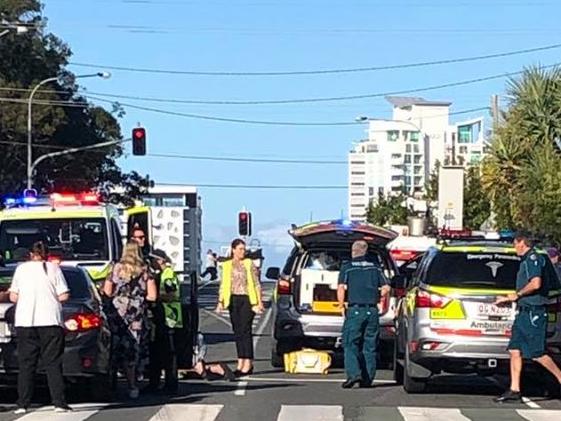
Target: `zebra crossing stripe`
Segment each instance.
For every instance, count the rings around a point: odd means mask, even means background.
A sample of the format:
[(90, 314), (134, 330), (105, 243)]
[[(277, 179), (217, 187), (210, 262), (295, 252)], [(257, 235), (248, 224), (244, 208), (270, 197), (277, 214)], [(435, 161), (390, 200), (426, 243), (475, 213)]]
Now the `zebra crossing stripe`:
[(398, 409), (405, 421), (439, 421), (443, 420), (450, 421), (472, 421), (463, 415), (459, 409), (453, 408), (432, 408), (410, 407), (399, 407)]
[(523, 418), (529, 421), (546, 421), (561, 420), (561, 410), (548, 410), (542, 409), (538, 410), (534, 410), (528, 409), (530, 410), (516, 410), (517, 414)]
[(166, 404), (160, 408), (160, 409), (149, 421), (182, 421), (186, 420), (193, 421), (214, 421), (218, 416), (224, 405), (186, 404)]
[(100, 410), (108, 404), (83, 404), (79, 405), (72, 405), (73, 411), (65, 413), (54, 413), (54, 407), (50, 406), (40, 408), (19, 418), (18, 421), (83, 421), (96, 414)]
[(282, 405), (277, 421), (308, 421), (312, 420), (323, 421), (344, 421), (342, 406), (323, 406), (301, 405)]

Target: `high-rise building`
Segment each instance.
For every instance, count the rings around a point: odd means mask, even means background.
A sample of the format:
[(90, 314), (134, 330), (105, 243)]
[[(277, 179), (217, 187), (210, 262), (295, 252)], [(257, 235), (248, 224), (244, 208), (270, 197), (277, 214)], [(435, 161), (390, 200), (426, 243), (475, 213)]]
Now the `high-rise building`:
[(449, 124), (449, 112), (450, 102), (430, 101), (415, 97), (388, 97), (387, 99), (393, 107), (393, 119), (369, 119), (368, 138), (356, 143), (349, 154), (349, 190), (349, 217), (353, 220), (365, 220), (367, 205), (381, 195), (405, 193), (408, 197), (421, 198), (425, 191), (425, 186), (429, 176), (436, 163), (465, 165), (476, 162), (487, 152), (487, 147), (483, 134), (483, 118), (453, 125)]

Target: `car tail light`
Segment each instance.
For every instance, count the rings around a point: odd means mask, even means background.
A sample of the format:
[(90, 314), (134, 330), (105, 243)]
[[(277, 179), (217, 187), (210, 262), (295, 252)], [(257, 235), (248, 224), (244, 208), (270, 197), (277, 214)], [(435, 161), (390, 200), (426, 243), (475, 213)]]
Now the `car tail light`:
[(381, 313), (383, 314), (387, 312), (389, 307), (389, 295), (384, 295), (386, 296), (382, 296), (380, 301), (381, 307)]
[(417, 293), (416, 300), (416, 308), (444, 308), (451, 300), (450, 298), (446, 297), (436, 294), (421, 290)]
[(419, 253), (415, 251), (407, 250), (394, 249), (390, 251), (390, 254), (395, 261), (406, 261), (416, 258)]
[(442, 344), (439, 342), (423, 342), (420, 348), (425, 351), (430, 351), (435, 350)]
[(80, 314), (75, 314), (66, 319), (64, 324), (67, 331), (72, 332), (82, 332), (91, 330), (99, 328), (102, 324), (102, 319), (98, 315), (94, 314), (78, 313)]
[(291, 282), (288, 280), (282, 278), (278, 280), (277, 285), (277, 294), (280, 295), (287, 295), (291, 294)]

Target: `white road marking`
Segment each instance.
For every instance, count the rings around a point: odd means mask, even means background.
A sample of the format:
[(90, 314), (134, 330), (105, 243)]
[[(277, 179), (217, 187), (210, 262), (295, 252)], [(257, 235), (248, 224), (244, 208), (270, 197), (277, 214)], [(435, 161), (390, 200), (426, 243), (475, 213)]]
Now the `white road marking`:
[(29, 413), (18, 419), (18, 421), (82, 421), (91, 417), (109, 404), (78, 404), (76, 405), (72, 405), (73, 411), (66, 413), (54, 413), (54, 406), (48, 406), (42, 407), (30, 413)]
[[(244, 380), (256, 382), (275, 382), (298, 383), (341, 383), (345, 381), (345, 379), (327, 378), (312, 378), (298, 377), (298, 375), (294, 375), (294, 377), (288, 378), (263, 377), (253, 376), (248, 376), (244, 377), (243, 376)], [(374, 384), (395, 384), (395, 381), (391, 380), (383, 380), (374, 380)]]
[(255, 350), (257, 346), (257, 345), (266, 326), (267, 326), (270, 319), (272, 313), (272, 309), (270, 308), (265, 311), (265, 314), (264, 318), (261, 318), (261, 324), (257, 330), (254, 334), (253, 341), (253, 346)]
[(234, 393), (237, 396), (245, 396), (246, 392), (246, 388), (248, 384), (248, 382), (246, 381), (241, 381), (237, 383), (237, 388)]
[(561, 419), (561, 410), (549, 410), (542, 409), (538, 410), (517, 410), (518, 415), (529, 421), (557, 421)]
[(194, 421), (214, 421), (218, 416), (224, 405), (209, 405), (187, 404), (167, 404), (162, 407), (149, 421), (181, 421), (185, 420)]
[(296, 405), (282, 405), (277, 421), (308, 421), (312, 420), (317, 421), (343, 421), (343, 410), (342, 406), (328, 406)]
[(222, 322), (231, 328), (231, 324), (229, 320), (227, 320), (214, 312), (203, 308), (199, 309), (206, 314)]
[(464, 416), (459, 409), (451, 408), (432, 408), (410, 407), (398, 407), (398, 409), (405, 421), (439, 421), (443, 420), (450, 421), (470, 421), (470, 419)]
[(210, 280), (208, 281), (207, 281), (198, 287), (199, 291), (200, 290), (211, 284), (215, 284), (219, 283), (215, 280), (216, 281)]
[(526, 404), (529, 407), (533, 409), (539, 409), (541, 408), (538, 404), (534, 402), (530, 399), (526, 397), (522, 397), (522, 402)]

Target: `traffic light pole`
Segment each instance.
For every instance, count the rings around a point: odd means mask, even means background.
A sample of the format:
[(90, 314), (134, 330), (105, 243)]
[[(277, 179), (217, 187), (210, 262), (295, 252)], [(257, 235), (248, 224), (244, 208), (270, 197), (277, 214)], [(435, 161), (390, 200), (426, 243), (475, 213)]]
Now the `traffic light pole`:
[(111, 146), (128, 142), (129, 142), (133, 139), (128, 138), (130, 139), (116, 140), (104, 142), (98, 144), (90, 145), (82, 147), (71, 148), (66, 150), (55, 152), (49, 153), (41, 156), (34, 161), (31, 165), (28, 172), (28, 178), (27, 182), (28, 188), (31, 188), (33, 184), (33, 177), (34, 171), (37, 165), (46, 159), (69, 154), (97, 148)]

